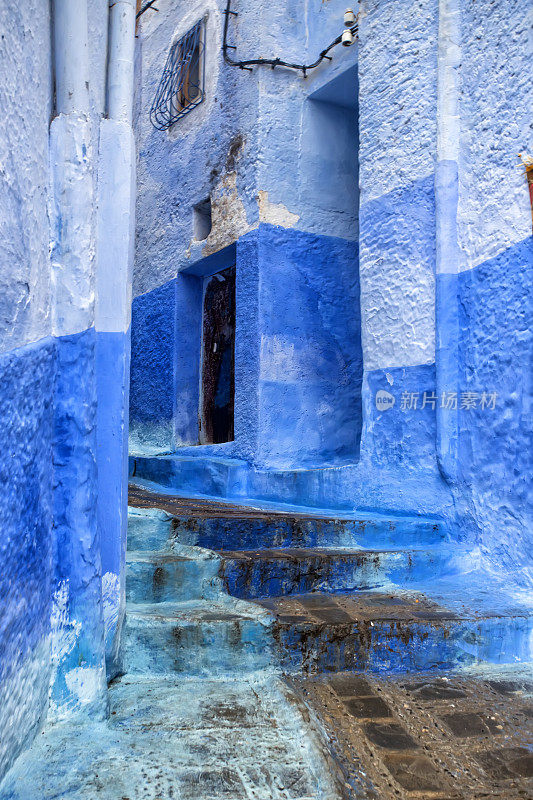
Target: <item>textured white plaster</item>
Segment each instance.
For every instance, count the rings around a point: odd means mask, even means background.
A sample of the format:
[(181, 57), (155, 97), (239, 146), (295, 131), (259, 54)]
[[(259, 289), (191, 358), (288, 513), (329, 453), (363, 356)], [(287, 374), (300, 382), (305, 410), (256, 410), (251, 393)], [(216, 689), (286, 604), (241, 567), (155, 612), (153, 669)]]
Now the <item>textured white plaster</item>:
[(77, 698), (78, 703), (82, 706), (93, 702), (101, 689), (103, 670), (92, 667), (78, 667), (66, 673), (65, 678), (68, 690)]
[(109, 635), (116, 627), (118, 620), (120, 604), (120, 576), (111, 572), (106, 572), (102, 577), (102, 594), (103, 612), (106, 642)]
[(48, 715), (50, 720), (60, 720), (87, 707), (96, 713), (101, 711), (105, 688), (105, 668), (103, 664), (98, 667), (78, 667), (65, 672), (65, 680), (69, 693), (59, 704), (51, 696), (58, 673), (65, 659), (75, 647), (81, 633), (82, 627), (81, 623), (70, 618), (68, 613), (69, 591), (68, 580), (60, 583), (52, 598), (51, 623), (51, 659), (52, 671), (49, 692), (49, 704)]
[[(160, 0), (157, 13), (148, 11), (141, 18), (137, 58), (139, 87), (136, 109), (136, 134), (140, 156), (139, 165), (137, 213), (137, 243), (134, 280), (134, 296), (142, 294), (172, 279), (192, 262), (232, 242), (259, 223), (258, 190), (268, 192), (269, 204), (284, 206), (289, 212), (263, 205), (264, 221), (317, 233), (356, 238), (356, 195), (352, 171), (339, 167), (339, 126), (331, 113), (329, 129), (337, 136), (328, 153), (339, 177), (338, 194), (316, 191), (324, 174), (333, 175), (326, 158), (312, 149), (317, 140), (312, 131), (304, 154), (299, 142), (307, 122), (303, 115), (311, 93), (356, 62), (356, 48), (337, 48), (332, 62), (326, 62), (303, 78), (301, 74), (285, 70), (255, 69), (250, 73), (224, 65), (220, 48), (224, 18), (221, 3), (180, 0)], [(238, 58), (274, 55), (297, 59), (313, 59), (339, 32), (342, 25), (343, 0), (315, 1), (288, 8), (285, 0), (258, 0), (239, 4), (238, 17), (229, 20), (229, 42), (237, 47)], [(156, 132), (150, 124), (149, 112), (172, 40), (189, 29), (207, 11), (208, 15), (206, 62), (206, 100), (175, 124), (170, 132)], [(207, 243), (193, 241), (193, 207), (210, 196), (217, 201), (224, 175), (236, 171), (234, 203), (226, 199), (220, 209), (229, 215), (222, 223), (214, 222), (214, 232)], [(246, 142), (236, 167), (227, 162), (233, 140), (244, 135)], [(344, 189), (348, 184), (354, 189), (349, 195)]]
[(360, 262), (362, 333), (365, 370), (433, 363), (435, 351), (435, 222), (433, 176), (436, 153), (437, 59), (437, 4), (431, 0), (410, 0), (400, 3), (389, 0), (366, 0), (361, 5), (359, 56), (360, 106)]
[(53, 333), (58, 336), (74, 334), (90, 328), (94, 321), (95, 203), (94, 205), (91, 127), (87, 117), (75, 114), (67, 115), (61, 114), (52, 121), (50, 132), (51, 205), (50, 211), (51, 229), (51, 269), (53, 304), (52, 313)]
[(81, 630), (81, 623), (69, 619), (68, 609), (69, 588), (67, 580), (61, 582), (52, 597), (51, 620), (51, 661), (56, 670), (63, 658), (71, 652), (75, 646)]
[(131, 128), (128, 123), (105, 119), (101, 121), (98, 178), (98, 214), (96, 284), (97, 296), (95, 315), (95, 330), (102, 332), (126, 332), (130, 326), (135, 223), (135, 145)]
[(360, 185), (366, 202), (433, 173), (435, 155), (436, 121), (437, 3), (433, 0), (362, 0), (359, 39), (359, 96), (361, 116), (368, 121), (360, 130), (361, 157), (360, 162)]
[(50, 4), (39, 0), (3, 0), (0, 4), (0, 109), (0, 334), (0, 353), (50, 334), (50, 283), (48, 263), (48, 133), (52, 99), (51, 65)]
[(370, 370), (432, 363), (435, 358), (434, 336), (435, 316), (434, 298), (435, 282), (433, 273), (423, 264), (410, 262), (407, 258), (387, 259), (376, 257), (371, 259), (364, 259), (361, 264), (361, 287), (362, 333), (365, 369)]
[(508, 0), (496, 3), (486, 0), (463, 0), (462, 5), (462, 48), (461, 145), (458, 236), (461, 253), (460, 270), (469, 269), (493, 257), (514, 244), (531, 236), (531, 212), (526, 178), (517, 156), (519, 152), (533, 150), (531, 111), (533, 104), (533, 86), (530, 69), (526, 68), (526, 54), (531, 52), (528, 16), (523, 0)]
[(459, 0), (439, 0), (439, 31), (438, 54), (438, 106), (437, 151), (439, 160), (457, 161), (459, 156), (460, 130), (459, 100), (461, 55), (460, 22)]
[(259, 216), (260, 223), (261, 222), (288, 228), (294, 227), (300, 218), (298, 214), (293, 213), (281, 203), (274, 203), (270, 202), (267, 191), (259, 190), (258, 194)]

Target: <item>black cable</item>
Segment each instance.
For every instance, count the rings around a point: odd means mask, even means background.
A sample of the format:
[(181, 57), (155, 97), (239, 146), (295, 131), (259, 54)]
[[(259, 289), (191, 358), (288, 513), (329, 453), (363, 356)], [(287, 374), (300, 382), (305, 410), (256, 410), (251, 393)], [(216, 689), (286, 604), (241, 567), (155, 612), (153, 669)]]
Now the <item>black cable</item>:
[[(313, 62), (309, 64), (300, 64), (288, 62), (278, 58), (272, 59), (263, 59), (265, 58), (243, 60), (239, 61), (231, 58), (228, 53), (228, 49), (237, 49), (227, 43), (229, 20), (230, 15), (237, 16), (239, 14), (231, 9), (231, 0), (227, 0), (226, 8), (224, 12), (225, 16), (222, 48), (224, 60), (230, 65), (251, 71), (251, 66), (262, 65), (272, 66), (272, 69), (279, 66), (300, 71), (302, 71), (305, 78), (306, 71), (316, 68), (324, 59), (331, 60), (331, 56), (328, 56), (329, 51), (342, 42), (342, 35), (339, 36), (319, 54), (318, 58)], [(357, 23), (350, 29), (352, 34), (356, 34), (358, 28)]]
[[(142, 6), (138, 13), (136, 15), (136, 19), (140, 18), (142, 14), (153, 6), (157, 0), (150, 0), (143, 6)], [(155, 9), (152, 10), (157, 11), (159, 10), (154, 8)]]

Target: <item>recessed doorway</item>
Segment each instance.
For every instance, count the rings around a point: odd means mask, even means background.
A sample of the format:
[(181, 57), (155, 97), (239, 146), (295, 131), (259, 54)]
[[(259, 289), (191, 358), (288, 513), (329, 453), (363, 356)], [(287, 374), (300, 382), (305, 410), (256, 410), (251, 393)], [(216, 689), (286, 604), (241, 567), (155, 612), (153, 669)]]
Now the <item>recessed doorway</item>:
[(215, 444), (234, 440), (235, 353), (235, 280), (236, 270), (234, 265), (205, 279), (203, 303), (201, 383), (200, 444)]

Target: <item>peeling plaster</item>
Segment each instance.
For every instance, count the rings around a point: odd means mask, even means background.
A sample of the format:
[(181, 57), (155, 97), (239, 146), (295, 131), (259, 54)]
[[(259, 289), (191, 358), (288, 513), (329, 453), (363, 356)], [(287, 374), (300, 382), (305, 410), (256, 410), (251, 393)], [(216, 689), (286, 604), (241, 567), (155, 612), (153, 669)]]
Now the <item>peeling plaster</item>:
[(211, 195), (211, 207), (212, 229), (206, 240), (202, 253), (206, 256), (211, 254), (234, 242), (238, 238), (250, 229), (248, 222), (245, 208), (237, 187), (237, 173), (233, 171), (225, 174)]
[(259, 217), (258, 221), (287, 228), (293, 228), (301, 217), (297, 214), (293, 213), (282, 203), (275, 204), (269, 201), (268, 192), (263, 190), (259, 190), (258, 195)]
[(93, 702), (101, 687), (102, 675), (102, 669), (98, 669), (93, 667), (78, 667), (69, 671), (65, 676), (65, 681), (70, 692), (75, 695), (80, 705), (84, 705)]
[(81, 630), (81, 623), (69, 619), (68, 610), (69, 591), (68, 580), (63, 580), (53, 594), (51, 614), (51, 636), (52, 646), (51, 659), (52, 663), (55, 668), (60, 664), (62, 659), (74, 649)]
[(118, 622), (120, 603), (120, 580), (119, 576), (111, 572), (106, 572), (102, 577), (102, 595), (105, 635), (106, 643), (109, 636), (114, 630)]

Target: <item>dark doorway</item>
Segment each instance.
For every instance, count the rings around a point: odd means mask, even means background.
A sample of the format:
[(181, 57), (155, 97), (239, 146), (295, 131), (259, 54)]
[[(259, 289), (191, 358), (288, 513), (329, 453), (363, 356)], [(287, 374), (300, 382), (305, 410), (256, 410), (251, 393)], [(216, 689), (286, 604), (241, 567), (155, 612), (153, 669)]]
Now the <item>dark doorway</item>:
[(235, 265), (206, 279), (203, 307), (203, 321), (200, 439), (201, 444), (220, 443), (234, 440), (234, 393), (235, 389), (234, 370), (235, 332)]

